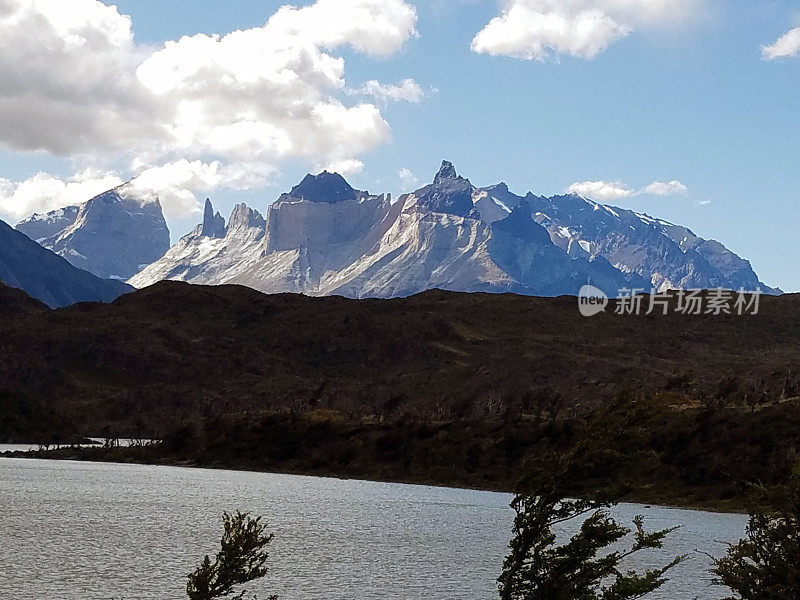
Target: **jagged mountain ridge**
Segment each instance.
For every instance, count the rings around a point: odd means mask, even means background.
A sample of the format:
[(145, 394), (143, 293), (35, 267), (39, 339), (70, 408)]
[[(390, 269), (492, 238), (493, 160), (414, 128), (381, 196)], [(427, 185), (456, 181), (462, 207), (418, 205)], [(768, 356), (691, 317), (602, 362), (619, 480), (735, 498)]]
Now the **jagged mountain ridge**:
[(132, 286), (143, 287), (165, 278), (205, 284), (239, 283), (266, 292), (293, 292), (311, 295), (341, 295), (354, 298), (407, 296), (432, 288), (462, 291), (510, 292), (549, 296), (577, 293), (582, 285), (590, 282), (612, 293), (630, 283), (631, 276), (621, 274), (600, 256), (591, 260), (571, 258), (553, 244), (544, 230), (523, 207), (498, 225), (482, 221), (473, 201), (477, 189), (467, 179), (458, 176), (452, 164), (445, 162), (432, 183), (393, 202), (389, 196), (377, 196), (350, 187), (340, 175), (325, 172), (309, 177), (270, 206), (266, 218), (243, 205), (237, 205), (224, 237), (214, 238), (201, 233), (209, 228), (213, 208), (207, 203), (205, 222), (178, 242), (166, 255), (130, 280)]
[(140, 193), (129, 183), (103, 193), (78, 206), (71, 206), (41, 215), (35, 214), (17, 224), (16, 229), (67, 260), (73, 265), (99, 277), (126, 280), (134, 275), (147, 265), (162, 257), (170, 246), (169, 232), (158, 198), (146, 196)]
[(28, 238), (25, 234), (15, 230), (0, 220), (0, 281), (11, 287), (24, 290), (27, 294), (52, 308), (59, 308), (83, 301), (97, 301), (108, 302), (134, 289), (123, 282), (99, 278), (72, 265), (66, 260)]
[(38, 243), (42, 244), (50, 238), (56, 235), (74, 223), (81, 207), (77, 205), (73, 205), (54, 210), (43, 214), (36, 213), (17, 223), (15, 228), (23, 233)]
[(504, 217), (524, 199), (532, 208), (535, 220), (547, 229), (553, 242), (571, 256), (586, 258), (602, 256), (623, 273), (635, 273), (647, 281), (646, 291), (681, 288), (688, 289), (708, 289), (717, 288), (754, 290), (759, 288), (766, 293), (781, 293), (779, 289), (769, 287), (759, 280), (750, 263), (735, 254), (718, 241), (703, 239), (685, 227), (627, 209), (605, 205), (576, 194), (549, 197), (537, 196), (529, 192), (525, 197), (513, 194), (503, 183), (480, 190), (475, 200), (483, 218), (493, 221)]
[(203, 284), (240, 283), (268, 293), (293, 292), (314, 295), (336, 294), (355, 298), (405, 296), (433, 288), (460, 291), (510, 292), (547, 296), (577, 293), (582, 285), (590, 282), (613, 296), (621, 289), (715, 288), (719, 287), (772, 290), (760, 282), (748, 263), (714, 240), (703, 240), (687, 229), (628, 210), (609, 207), (576, 195), (547, 198), (533, 195), (517, 196), (503, 183), (479, 189), (458, 174), (452, 164), (445, 160), (432, 183), (395, 200), (353, 189), (340, 175), (325, 172), (309, 176), (270, 206), (266, 218), (242, 204), (235, 208), (228, 226), (207, 200), (204, 222), (170, 249), (165, 256), (128, 281), (141, 288), (166, 278)]

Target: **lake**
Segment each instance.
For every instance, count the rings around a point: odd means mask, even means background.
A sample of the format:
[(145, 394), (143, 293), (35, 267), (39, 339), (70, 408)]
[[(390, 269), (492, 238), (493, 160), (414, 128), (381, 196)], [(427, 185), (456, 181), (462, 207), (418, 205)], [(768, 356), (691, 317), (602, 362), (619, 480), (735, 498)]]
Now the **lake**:
[[(215, 553), (221, 533), (221, 512), (241, 510), (264, 516), (276, 538), (271, 546), (270, 575), (247, 587), (263, 600), (272, 592), (285, 600), (379, 600), (472, 600), (496, 598), (496, 581), (508, 544), (513, 515), (508, 494), (421, 486), (245, 472), (115, 464), (0, 458), (0, 598), (11, 600), (168, 600), (185, 598), (186, 575), (208, 553)], [(672, 581), (650, 599), (722, 598), (725, 591), (711, 586), (705, 570), (708, 560), (694, 549), (721, 554), (724, 541), (735, 541), (745, 532), (745, 516), (620, 504), (613, 513), (627, 522), (637, 514), (644, 514), (648, 529), (684, 525), (670, 538), (662, 556), (649, 554), (644, 565), (658, 564), (668, 555), (690, 553), (691, 559), (673, 572)]]

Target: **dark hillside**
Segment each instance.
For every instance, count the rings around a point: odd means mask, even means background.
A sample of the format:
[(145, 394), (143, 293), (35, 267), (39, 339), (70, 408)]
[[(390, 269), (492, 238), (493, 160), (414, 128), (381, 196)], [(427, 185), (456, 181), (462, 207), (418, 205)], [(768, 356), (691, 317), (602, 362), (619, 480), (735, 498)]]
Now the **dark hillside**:
[(247, 288), (234, 286), (206, 287), (166, 281), (106, 304), (82, 304), (52, 312), (37, 308), (14, 290), (0, 288), (0, 378), (0, 389), (42, 401), (85, 423), (85, 434), (111, 427), (123, 434), (159, 435), (164, 425), (182, 419), (242, 410), (327, 409), (359, 416), (441, 418), (484, 418), (593, 405), (624, 391), (649, 393), (666, 390), (679, 394), (688, 406), (724, 395), (724, 403), (770, 402), (800, 394), (800, 296), (764, 297), (758, 316), (622, 316), (607, 313), (589, 319), (579, 316), (574, 298), (543, 299), (510, 295), (467, 294), (432, 291), (405, 299), (356, 301), (336, 297), (316, 298), (293, 295), (267, 296)]

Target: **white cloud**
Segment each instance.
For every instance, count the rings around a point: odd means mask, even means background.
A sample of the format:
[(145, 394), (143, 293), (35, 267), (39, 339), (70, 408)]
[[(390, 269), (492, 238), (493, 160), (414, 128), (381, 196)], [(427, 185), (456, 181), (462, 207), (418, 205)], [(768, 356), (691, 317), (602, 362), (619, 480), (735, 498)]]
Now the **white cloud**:
[(516, 1), (500, 16), (495, 18), (475, 36), (471, 45), (474, 52), (533, 60), (544, 60), (551, 50), (557, 52), (583, 58), (593, 58), (605, 49), (610, 43), (628, 35), (630, 29), (598, 10), (579, 11), (573, 14), (557, 11), (545, 12), (538, 6), (539, 2), (528, 2)]
[(684, 195), (688, 193), (688, 187), (679, 181), (672, 180), (674, 181), (665, 182), (655, 181), (644, 188), (638, 193), (662, 196), (679, 195)]
[(472, 50), (476, 52), (532, 60), (544, 60), (552, 53), (591, 59), (601, 53), (611, 44), (627, 36), (636, 28), (642, 25), (654, 24), (658, 25), (683, 19), (689, 14), (698, 0), (503, 0), (501, 14), (490, 21), (472, 40)]
[(395, 85), (387, 84), (383, 84), (376, 80), (367, 81), (359, 90), (353, 90), (353, 94), (372, 96), (383, 103), (403, 101), (414, 103), (420, 103), (426, 94), (414, 79), (406, 79)]
[(617, 200), (634, 195), (634, 191), (623, 184), (619, 182), (591, 181), (573, 183), (567, 190), (568, 193), (573, 193), (598, 200), (606, 201)]
[(36, 212), (45, 213), (65, 206), (79, 204), (98, 194), (120, 185), (123, 181), (113, 174), (86, 170), (64, 180), (46, 173), (39, 173), (22, 182), (12, 182), (6, 179), (0, 179), (0, 216), (12, 224)]
[(138, 58), (138, 50), (134, 45), (130, 19), (119, 14), (115, 9), (94, 0), (5, 0), (0, 16), (0, 144), (14, 150), (44, 150), (63, 155), (118, 149), (120, 140), (127, 145), (158, 135), (152, 117), (153, 109), (145, 89), (137, 82), (134, 71)]
[(364, 165), (362, 161), (354, 159), (348, 159), (344, 160), (336, 161), (323, 166), (324, 170), (338, 173), (342, 175), (347, 175), (359, 173), (363, 170)]
[(403, 192), (409, 192), (414, 190), (420, 181), (418, 177), (408, 168), (402, 168), (398, 171), (398, 175)]
[[(164, 43), (162, 48), (149, 48), (135, 44), (131, 19), (97, 0), (0, 0), (0, 145), (11, 151), (44, 151), (100, 167), (130, 160), (130, 174), (140, 173), (138, 180), (165, 183), (165, 209), (192, 212), (196, 207), (189, 195), (217, 177), (220, 185), (245, 186), (260, 184), (286, 160), (299, 159), (318, 165), (340, 165), (345, 172), (361, 169), (360, 155), (390, 140), (391, 132), (377, 105), (367, 102), (345, 103), (345, 61), (337, 51), (346, 46), (370, 56), (385, 56), (396, 52), (416, 34), (417, 10), (404, 0), (320, 0), (301, 8), (283, 6), (263, 26), (224, 35), (195, 35)], [(370, 87), (381, 100), (414, 98), (413, 79), (396, 86)], [(14, 200), (14, 206), (49, 206), (59, 194), (43, 195), (51, 200)], [(3, 184), (16, 190), (28, 182)], [(171, 181), (185, 182), (184, 192), (179, 190)]]
[(162, 153), (184, 154), (191, 151), (243, 160), (281, 159), (295, 155), (323, 163), (346, 162), (390, 139), (389, 127), (376, 106), (365, 103), (347, 106), (335, 96), (344, 90), (344, 60), (328, 51), (346, 45), (371, 55), (385, 55), (396, 51), (415, 33), (416, 11), (403, 0), (322, 0), (302, 9), (283, 7), (264, 26), (221, 36), (191, 35), (169, 43), (146, 59), (137, 69), (137, 78), (173, 112), (164, 127), (170, 134)]
[(207, 163), (198, 160), (192, 161), (183, 159), (144, 170), (131, 180), (128, 187), (138, 196), (156, 198), (160, 201), (166, 219), (178, 218), (200, 213), (202, 208), (195, 193), (206, 193), (225, 185), (228, 181), (223, 173), (219, 162)]
[[(249, 164), (224, 164), (218, 161), (207, 163), (199, 160), (191, 161), (182, 159), (161, 165), (143, 169), (124, 186), (139, 197), (160, 201), (165, 217), (169, 221), (201, 213), (201, 204), (196, 194), (206, 194), (221, 188), (234, 189), (244, 189), (263, 184), (272, 173), (268, 164), (255, 169)], [(66, 206), (80, 204), (101, 193), (124, 184), (116, 174), (88, 169), (66, 179), (62, 179), (45, 173), (39, 173), (24, 181), (16, 183), (0, 177), (0, 217), (13, 223), (36, 212), (42, 213)]]
[(586, 197), (602, 201), (613, 201), (637, 195), (655, 195), (659, 196), (684, 195), (688, 193), (688, 187), (679, 181), (674, 180), (667, 182), (655, 181), (641, 189), (635, 190), (620, 182), (593, 181), (577, 182), (569, 186), (566, 193), (574, 193)]
[(782, 36), (772, 45), (762, 47), (762, 57), (767, 60), (772, 60), (783, 57), (792, 57), (800, 54), (800, 27), (791, 30)]

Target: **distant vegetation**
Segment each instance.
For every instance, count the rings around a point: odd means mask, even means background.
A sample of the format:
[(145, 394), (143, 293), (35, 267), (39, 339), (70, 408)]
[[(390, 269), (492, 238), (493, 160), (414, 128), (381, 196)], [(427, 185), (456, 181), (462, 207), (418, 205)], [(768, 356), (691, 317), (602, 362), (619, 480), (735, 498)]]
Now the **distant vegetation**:
[(681, 405), (721, 410), (734, 406), (752, 411), (800, 396), (800, 295), (763, 298), (760, 314), (753, 316), (719, 315), (620, 316), (609, 313), (587, 319), (579, 316), (575, 298), (546, 298), (433, 291), (405, 299), (356, 301), (335, 297), (315, 298), (293, 295), (265, 295), (247, 288), (232, 286), (210, 287), (164, 282), (106, 304), (84, 304), (52, 312), (32, 301), (24, 303), (16, 291), (0, 286), (0, 303), (13, 309), (0, 311), (0, 389), (15, 397), (40, 400), (81, 430), (64, 432), (93, 436), (111, 426), (120, 437), (161, 439), (173, 422), (201, 423), (202, 418), (239, 413), (327, 410), (358, 419), (419, 418), (426, 421), (503, 419), (522, 414), (550, 417), (598, 406), (625, 390), (646, 396), (669, 391)]
[[(159, 445), (127, 448), (66, 448), (46, 454), (53, 457), (218, 467), (471, 487), (512, 491), (529, 457), (575, 448), (593, 416), (564, 414), (556, 418), (528, 416), (506, 420), (458, 420), (424, 421), (415, 418), (357, 419), (332, 412), (318, 411), (297, 413), (244, 413), (204, 418), (199, 424), (178, 424)], [(738, 410), (710, 412), (702, 408), (686, 410), (669, 404), (670, 395), (647, 401), (623, 395), (605, 409), (610, 420), (636, 418), (638, 426), (617, 440), (617, 450), (631, 459), (615, 470), (615, 479), (626, 486), (620, 498), (642, 502), (742, 510), (752, 492), (751, 481), (771, 485), (786, 482), (800, 444), (800, 412), (789, 403), (762, 409), (753, 414)], [(574, 494), (599, 489), (608, 482), (597, 475), (575, 482)]]

